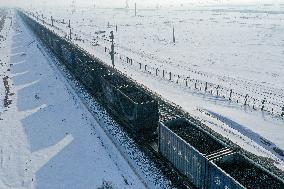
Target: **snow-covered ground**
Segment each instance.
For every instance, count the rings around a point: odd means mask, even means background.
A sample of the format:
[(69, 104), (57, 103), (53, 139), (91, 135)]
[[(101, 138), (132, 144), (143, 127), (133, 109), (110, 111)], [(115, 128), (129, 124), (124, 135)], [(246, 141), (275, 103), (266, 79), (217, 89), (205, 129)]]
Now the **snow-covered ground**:
[[(275, 11), (267, 12), (258, 7), (246, 10), (244, 7), (232, 7), (222, 8), (214, 7), (214, 8), (186, 10), (139, 10), (135, 18), (133, 10), (107, 9), (79, 9), (73, 14), (63, 9), (46, 10), (42, 11), (49, 20), (51, 15), (55, 19), (65, 19), (66, 24), (70, 18), (73, 32), (86, 37), (90, 40), (94, 39), (98, 40), (96, 33), (103, 32), (98, 35), (100, 39), (108, 39), (109, 32), (118, 29), (115, 33), (116, 51), (125, 54), (138, 61), (147, 61), (148, 65), (162, 67), (180, 74), (187, 74), (192, 77), (192, 70), (204, 73), (210, 77), (209, 79), (231, 88), (235, 89), (237, 87), (238, 91), (253, 90), (260, 91), (259, 87), (262, 87), (265, 92), (271, 88), (273, 93), (280, 93), (281, 97), (279, 99), (283, 102), (284, 77), (283, 74), (284, 42), (282, 38), (284, 27), (282, 23), (284, 19), (284, 8), (279, 7), (280, 11)], [(176, 43), (172, 43), (172, 30), (174, 26), (175, 32)], [(108, 48), (110, 43), (104, 41)]]
[[(117, 9), (78, 9), (72, 14), (70, 10), (59, 8), (32, 11), (43, 15), (49, 24), (51, 16), (58, 21), (65, 21), (65, 24), (54, 22), (54, 25), (62, 29), (63, 33), (53, 28), (58, 34), (65, 36), (64, 31), (68, 35), (69, 29), (67, 25), (69, 18), (71, 21), (73, 40), (75, 34), (86, 41), (72, 41), (109, 64), (110, 60), (108, 53), (104, 53), (103, 47), (109, 48), (109, 31), (119, 29), (115, 34), (115, 47), (120, 56), (127, 56), (138, 62), (162, 69), (170, 70), (175, 73), (188, 76), (217, 84), (254, 97), (260, 99), (266, 98), (282, 107), (284, 92), (284, 51), (283, 30), (284, 10), (281, 4), (277, 8), (267, 6), (261, 7), (257, 6), (241, 7), (206, 7), (188, 10), (138, 10), (138, 16), (134, 16), (133, 10)], [(119, 60), (117, 55), (116, 68), (120, 70), (164, 97), (180, 106), (211, 128), (239, 145), (248, 151), (260, 156), (269, 157), (278, 161), (284, 157), (274, 150), (278, 148), (284, 150), (284, 119), (274, 117), (264, 112), (254, 110), (250, 107), (245, 107), (233, 102), (200, 91), (196, 91), (155, 76), (147, 71), (142, 71), (138, 68)], [(174, 26), (176, 43), (172, 43), (172, 30)], [(276, 165), (284, 170), (283, 161)], [(97, 43), (101, 46), (91, 46)]]
[[(42, 54), (37, 42), (21, 21), (13, 17), (13, 27), (10, 18), (6, 19), (5, 26), (1, 32), (0, 57), (1, 64), (0, 71), (1, 78), (0, 87), (0, 183), (0, 189), (17, 188), (84, 188), (98, 188), (104, 185), (110, 185), (114, 188), (145, 188), (144, 184), (139, 179), (118, 151), (114, 148), (108, 148), (112, 143), (104, 133), (99, 125), (68, 84), (63, 76), (50, 64), (49, 59)], [(12, 101), (5, 105), (4, 99)], [(8, 17), (14, 16), (10, 11)]]

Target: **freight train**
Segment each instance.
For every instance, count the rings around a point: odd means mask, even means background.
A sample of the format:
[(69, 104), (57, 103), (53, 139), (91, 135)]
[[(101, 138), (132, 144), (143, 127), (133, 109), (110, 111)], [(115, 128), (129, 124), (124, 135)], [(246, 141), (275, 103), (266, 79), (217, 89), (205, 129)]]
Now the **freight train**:
[[(284, 181), (263, 168), (238, 152), (230, 146), (214, 136), (190, 119), (186, 115), (180, 108), (164, 100), (159, 96), (115, 69), (107, 65), (68, 40), (57, 35), (52, 31), (29, 16), (29, 14), (18, 10), (18, 14), (47, 48), (51, 50), (54, 55), (69, 71), (89, 92), (114, 118), (119, 123), (140, 140), (147, 141), (153, 146), (153, 142), (157, 141), (158, 148), (152, 148), (153, 152), (170, 166), (177, 170), (179, 174), (187, 180), (191, 186), (204, 189), (232, 189), (255, 188), (263, 189), (273, 188), (284, 189)], [(189, 185), (184, 183), (184, 187)]]

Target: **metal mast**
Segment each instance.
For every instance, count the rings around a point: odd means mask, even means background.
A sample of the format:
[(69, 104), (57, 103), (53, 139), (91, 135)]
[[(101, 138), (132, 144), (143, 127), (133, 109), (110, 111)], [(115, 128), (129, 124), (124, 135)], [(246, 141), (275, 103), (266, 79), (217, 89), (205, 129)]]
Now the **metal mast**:
[(76, 12), (76, 0), (72, 0), (71, 7), (72, 14)]
[(125, 8), (128, 9), (129, 7), (129, 5), (128, 0), (126, 0), (126, 4)]

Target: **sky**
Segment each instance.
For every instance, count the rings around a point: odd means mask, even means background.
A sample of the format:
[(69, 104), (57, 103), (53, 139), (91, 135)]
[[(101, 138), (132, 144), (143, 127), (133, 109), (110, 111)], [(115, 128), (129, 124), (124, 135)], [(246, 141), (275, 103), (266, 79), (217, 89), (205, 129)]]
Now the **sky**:
[[(156, 7), (157, 5), (164, 6), (168, 6), (172, 5), (175, 6), (179, 6), (182, 4), (186, 6), (198, 5), (219, 4), (217, 5), (224, 4), (240, 4), (263, 3), (284, 3), (284, 0), (128, 0), (130, 7), (133, 7), (135, 2), (141, 7)], [(19, 7), (26, 6), (24, 7), (31, 6), (66, 6), (70, 6), (73, 0), (0, 0), (0, 6), (21, 6)], [(126, 0), (74, 0), (77, 7), (78, 6), (93, 6), (95, 3), (97, 7), (115, 7), (117, 8), (121, 7), (125, 7)]]

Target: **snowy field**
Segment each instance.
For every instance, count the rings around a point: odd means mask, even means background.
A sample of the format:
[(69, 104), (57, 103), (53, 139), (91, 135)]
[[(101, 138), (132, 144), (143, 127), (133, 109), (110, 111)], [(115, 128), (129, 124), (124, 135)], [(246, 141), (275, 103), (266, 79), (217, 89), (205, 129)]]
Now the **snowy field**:
[[(203, 91), (197, 91), (160, 77), (156, 77), (154, 74), (129, 64), (123, 58), (128, 57), (132, 59), (134, 63), (140, 63), (149, 67), (154, 67), (160, 70), (164, 69), (181, 75), (187, 75), (191, 78), (214, 83), (214, 84), (234, 90), (241, 94), (246, 94), (260, 100), (265, 99), (277, 104), (280, 111), (283, 106), (284, 88), (284, 42), (283, 38), (284, 26), (284, 5), (274, 6), (267, 6), (229, 7), (201, 7), (192, 9), (172, 10), (159, 9), (155, 10), (138, 10), (136, 17), (133, 10), (117, 9), (99, 9), (81, 8), (72, 13), (70, 9), (55, 8), (42, 10), (31, 10), (42, 18), (42, 14), (49, 27), (62, 36), (69, 36), (68, 20), (71, 19), (72, 41), (101, 59), (110, 64), (110, 59), (108, 52), (104, 52), (104, 47), (110, 48), (109, 32), (114, 31), (115, 38), (116, 60), (116, 68), (122, 71), (139, 82), (171, 101), (179, 105), (208, 126), (248, 151), (259, 156), (270, 157), (276, 161), (279, 168), (284, 169), (283, 157), (284, 143), (284, 122), (282, 118), (272, 116), (263, 111), (254, 111), (252, 107), (244, 106), (239, 103), (232, 102)], [(173, 26), (175, 30), (176, 43), (173, 43)], [(51, 27), (51, 15), (54, 20), (54, 25), (59, 28)]]
[[(83, 38), (94, 39), (109, 46), (107, 41), (110, 31), (115, 31), (116, 51), (136, 60), (142, 62), (147, 61), (148, 65), (166, 68), (168, 71), (174, 71), (179, 74), (187, 74), (192, 77), (195, 77), (191, 71), (195, 71), (206, 74), (206, 78), (201, 78), (204, 80), (209, 79), (219, 84), (239, 91), (244, 93), (248, 90), (256, 91), (260, 93), (272, 92), (274, 96), (268, 96), (271, 100), (283, 102), (284, 76), (283, 77), (284, 68), (283, 64), (284, 56), (284, 41), (282, 36), (284, 29), (283, 23), (284, 17), (284, 7), (279, 7), (279, 10), (265, 8), (253, 7), (216, 7), (212, 8), (204, 8), (185, 10), (138, 10), (136, 18), (134, 15), (134, 10), (114, 9), (79, 9), (73, 14), (68, 10), (61, 9), (38, 11), (50, 20), (50, 15), (55, 19), (65, 20), (65, 27), (70, 18), (72, 31)], [(172, 31), (175, 27), (175, 35), (176, 43), (173, 43)], [(62, 28), (63, 24), (54, 23)], [(278, 99), (274, 94), (280, 95)]]
[[(19, 18), (14, 17), (13, 12), (7, 12), (7, 17), (1, 30), (0, 55), (0, 74), (1, 78), (0, 89), (0, 189), (39, 188), (43, 189), (70, 188), (78, 189), (79, 188), (90, 189), (106, 187), (121, 188), (145, 188), (144, 184), (139, 179), (118, 151), (112, 147), (113, 145), (99, 125), (63, 77), (42, 52), (38, 43)], [(5, 14), (0, 10), (0, 19)]]
[[(217, 96), (215, 89), (212, 93), (187, 87), (183, 83), (161, 77), (161, 70), (181, 75), (207, 82), (245, 94), (260, 100), (265, 99), (282, 107), (284, 103), (284, 23), (284, 5), (268, 6), (201, 7), (188, 9), (184, 8), (178, 10), (168, 9), (138, 9), (136, 17), (133, 9), (102, 9), (78, 8), (72, 13), (70, 9), (54, 8), (34, 9), (30, 11), (43, 15), (48, 27), (62, 36), (69, 37), (68, 19), (71, 20), (72, 41), (107, 63), (111, 64), (109, 55), (104, 48), (110, 48), (109, 32), (114, 30), (116, 56), (115, 67), (148, 88), (181, 107), (209, 127), (253, 154), (272, 159), (277, 167), (284, 171), (284, 136), (284, 118), (263, 112)], [(18, 18), (8, 11), (8, 17), (1, 32), (0, 73), (1, 78), (0, 89), (0, 122), (0, 188), (98, 188), (109, 183), (115, 188), (146, 188), (111, 142), (63, 76), (58, 72), (33, 36)], [(159, 77), (149, 70), (150, 67), (159, 69)], [(126, 57), (133, 59), (134, 65), (124, 61)], [(51, 27), (51, 16), (55, 19), (54, 24), (57, 28)], [(173, 27), (175, 31), (176, 43), (173, 43)], [(144, 69), (138, 68), (140, 62)], [(14, 20), (11, 25), (11, 15)]]

